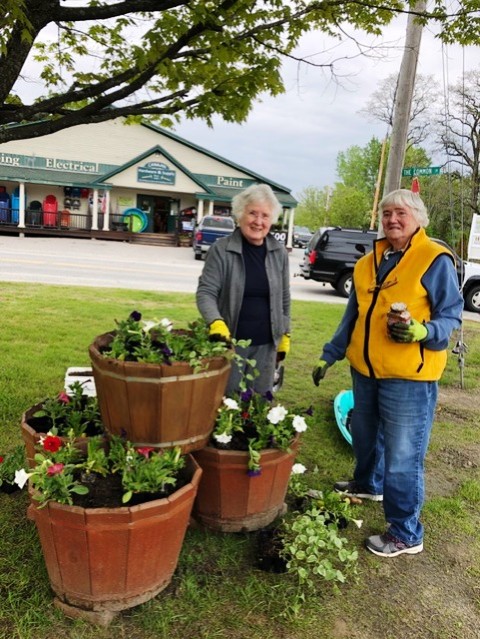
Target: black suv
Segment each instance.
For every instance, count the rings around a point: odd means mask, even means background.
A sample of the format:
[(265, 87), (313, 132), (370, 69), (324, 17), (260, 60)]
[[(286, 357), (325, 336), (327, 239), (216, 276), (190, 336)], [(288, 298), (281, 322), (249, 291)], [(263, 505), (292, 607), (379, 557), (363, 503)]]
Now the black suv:
[(315, 232), (308, 245), (305, 252), (300, 275), (306, 279), (330, 283), (341, 296), (348, 297), (351, 289), (353, 268), (358, 259), (373, 248), (373, 242), (377, 236), (377, 231), (335, 227), (333, 228), (321, 228)]

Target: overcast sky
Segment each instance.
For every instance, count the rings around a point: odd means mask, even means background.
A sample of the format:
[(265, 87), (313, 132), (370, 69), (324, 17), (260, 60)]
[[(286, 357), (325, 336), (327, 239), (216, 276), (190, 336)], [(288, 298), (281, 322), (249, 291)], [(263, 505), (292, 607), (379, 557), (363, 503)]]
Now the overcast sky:
[[(354, 145), (365, 146), (373, 136), (383, 140), (386, 132), (385, 124), (370, 121), (357, 112), (365, 106), (381, 80), (399, 71), (403, 53), (407, 19), (403, 15), (386, 29), (381, 39), (376, 39), (357, 33), (358, 40), (365, 45), (372, 44), (376, 47), (373, 58), (359, 56), (356, 47), (345, 45), (338, 46), (321, 33), (310, 34), (304, 38), (297, 54), (306, 55), (327, 51), (326, 57), (316, 56), (316, 62), (348, 55), (349, 59), (337, 62), (337, 71), (342, 77), (336, 82), (331, 79), (328, 71), (303, 65), (290, 61), (284, 66), (286, 93), (276, 98), (266, 97), (263, 102), (255, 105), (246, 123), (240, 125), (228, 124), (217, 118), (213, 130), (200, 121), (184, 121), (174, 131), (188, 140), (252, 170), (258, 174), (289, 188), (297, 197), (306, 186), (322, 187), (336, 182), (336, 161), (338, 153)], [(465, 71), (480, 67), (480, 47), (449, 47), (445, 49), (431, 31), (424, 29), (417, 72), (423, 75), (434, 75), (443, 91), (444, 77), (455, 84)]]

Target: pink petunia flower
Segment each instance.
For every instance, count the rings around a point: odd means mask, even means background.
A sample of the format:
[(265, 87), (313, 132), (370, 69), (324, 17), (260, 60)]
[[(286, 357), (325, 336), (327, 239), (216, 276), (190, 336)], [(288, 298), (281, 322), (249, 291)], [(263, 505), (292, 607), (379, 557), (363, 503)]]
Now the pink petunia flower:
[(60, 392), (57, 398), (60, 403), (62, 403), (67, 404), (71, 402), (71, 399), (69, 395), (64, 391)]
[(142, 455), (147, 459), (148, 459), (151, 452), (155, 450), (153, 447), (138, 447), (140, 448), (136, 448), (137, 452)]
[(46, 471), (48, 476), (53, 476), (62, 472), (64, 467), (64, 464), (59, 462), (60, 463), (56, 463), (46, 469), (48, 470)]

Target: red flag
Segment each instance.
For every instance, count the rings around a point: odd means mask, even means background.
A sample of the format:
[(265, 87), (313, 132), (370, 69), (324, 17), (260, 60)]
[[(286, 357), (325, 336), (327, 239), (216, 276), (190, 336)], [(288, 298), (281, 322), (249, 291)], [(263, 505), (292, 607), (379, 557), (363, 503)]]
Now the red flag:
[(419, 181), (417, 177), (414, 177), (412, 180), (411, 191), (414, 193), (420, 193), (420, 186)]

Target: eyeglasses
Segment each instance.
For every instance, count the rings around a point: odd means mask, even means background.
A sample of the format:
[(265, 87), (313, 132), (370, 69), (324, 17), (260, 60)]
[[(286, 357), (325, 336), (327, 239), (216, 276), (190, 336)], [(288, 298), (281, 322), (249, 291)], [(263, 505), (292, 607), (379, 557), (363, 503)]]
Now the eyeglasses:
[(250, 211), (247, 211), (247, 214), (250, 219), (252, 219), (264, 221), (270, 221), (271, 217), (271, 213), (263, 212), (258, 212), (254, 210)]

